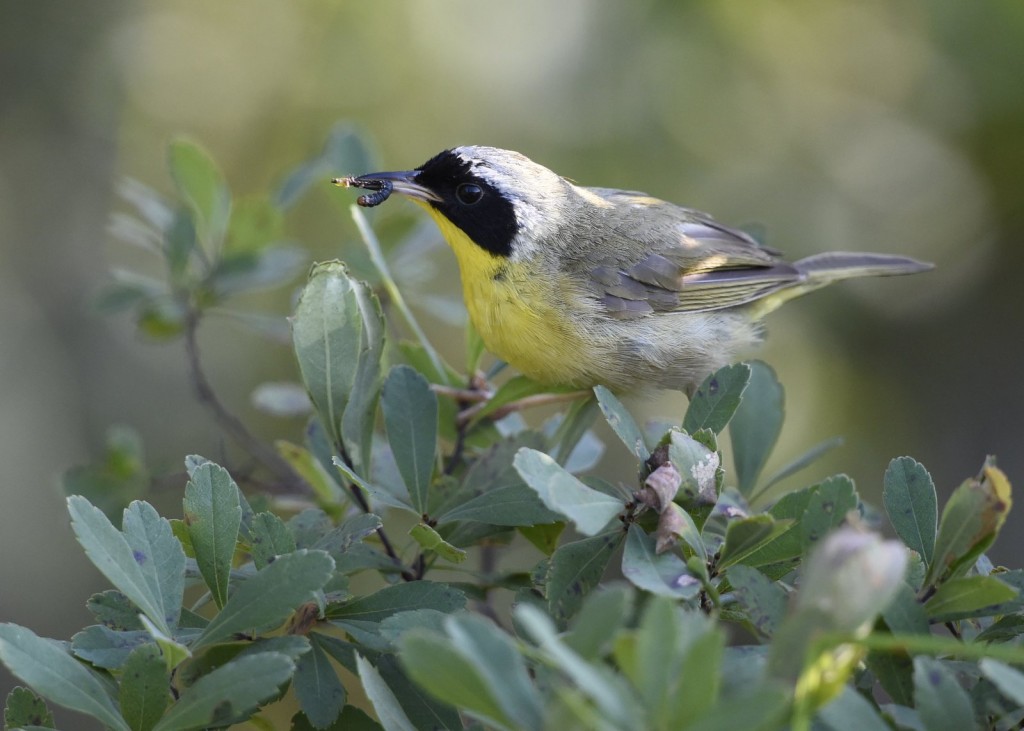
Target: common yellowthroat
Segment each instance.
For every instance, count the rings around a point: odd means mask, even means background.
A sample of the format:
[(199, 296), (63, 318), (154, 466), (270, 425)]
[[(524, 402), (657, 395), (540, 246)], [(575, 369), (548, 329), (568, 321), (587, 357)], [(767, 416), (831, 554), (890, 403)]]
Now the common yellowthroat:
[(375, 173), (333, 180), (337, 185), (371, 190), (357, 201), (364, 206), (379, 205), (394, 191), (408, 197), (429, 212), (458, 259), (465, 302), (471, 319), (489, 350), (532, 378), (551, 385), (586, 387), (600, 384), (621, 392), (650, 386), (691, 391), (709, 374), (761, 339), (760, 319), (787, 301), (838, 280), (855, 277), (912, 274), (933, 266), (905, 257), (870, 253), (828, 252), (789, 263), (745, 233), (717, 222), (711, 216), (637, 192), (579, 186), (516, 152), (489, 147), (465, 146), (443, 151), (412, 171)]

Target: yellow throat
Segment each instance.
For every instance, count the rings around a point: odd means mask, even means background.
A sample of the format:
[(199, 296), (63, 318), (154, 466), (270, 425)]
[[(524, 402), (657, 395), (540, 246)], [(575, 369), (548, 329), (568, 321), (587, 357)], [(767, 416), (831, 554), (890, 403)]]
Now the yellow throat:
[(421, 204), (431, 215), (459, 262), (464, 298), (471, 321), (490, 351), (535, 380), (556, 385), (573, 385), (585, 376), (580, 366), (588, 360), (587, 344), (576, 332), (569, 313), (560, 304), (573, 301), (556, 282), (545, 281), (545, 277), (537, 276), (528, 262), (516, 262), (488, 251), (474, 243), (464, 232), (431, 206)]

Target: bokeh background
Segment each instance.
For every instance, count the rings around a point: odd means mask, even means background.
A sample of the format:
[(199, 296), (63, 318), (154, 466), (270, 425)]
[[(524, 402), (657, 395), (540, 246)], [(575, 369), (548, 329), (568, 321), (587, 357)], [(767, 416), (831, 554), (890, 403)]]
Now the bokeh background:
[[(943, 495), (978, 469), (986, 453), (995, 453), (1011, 479), (1024, 486), (1024, 326), (1024, 4), (1017, 0), (767, 0), (760, 3), (578, 0), (489, 3), (455, 0), (396, 2), (247, 0), (40, 0), (0, 4), (0, 620), (22, 623), (47, 636), (65, 638), (88, 621), (83, 601), (106, 583), (87, 563), (70, 532), (58, 479), (66, 468), (96, 458), (111, 424), (130, 424), (141, 436), (154, 471), (177, 471), (186, 453), (229, 458), (233, 451), (192, 396), (180, 343), (158, 344), (139, 336), (129, 318), (99, 316), (91, 306), (111, 267), (137, 266), (138, 254), (109, 236), (110, 212), (125, 209), (115, 191), (125, 175), (169, 193), (165, 145), (181, 133), (201, 142), (222, 166), (236, 195), (265, 194), (294, 166), (317, 152), (339, 119), (365, 129), (387, 168), (414, 167), (442, 148), (470, 142), (513, 148), (582, 183), (636, 189), (711, 212), (728, 223), (758, 225), (769, 243), (795, 258), (830, 248), (899, 252), (936, 262), (936, 272), (907, 279), (849, 283), (815, 294), (772, 316), (762, 357), (775, 367), (787, 391), (787, 424), (770, 471), (826, 436), (843, 435), (847, 443), (803, 476), (805, 481), (841, 470), (854, 477), (863, 495), (878, 502), (882, 475), (890, 457), (910, 453), (929, 467)], [(248, 394), (260, 382), (297, 377), (291, 353), (224, 320), (210, 320), (200, 335), (209, 374), (224, 399), (265, 438), (296, 438), (301, 423), (270, 419), (251, 408)], [(455, 262), (435, 237), (404, 263), (419, 274), (412, 302), (443, 352), (459, 363), (463, 339), (449, 300), (457, 290)], [(287, 230), (316, 259), (345, 257), (359, 248), (346, 208), (352, 196), (324, 184), (288, 213)], [(284, 316), (295, 290), (289, 287), (243, 302), (243, 307)], [(639, 414), (679, 419), (686, 402), (665, 397), (631, 402)], [(993, 556), (1018, 566), (1024, 518), (1017, 514)], [(152, 499), (174, 515), (180, 508), (181, 480), (156, 487)], [(601, 470), (626, 475), (624, 452), (611, 443)], [(377, 220), (415, 216), (408, 204), (391, 203)]]

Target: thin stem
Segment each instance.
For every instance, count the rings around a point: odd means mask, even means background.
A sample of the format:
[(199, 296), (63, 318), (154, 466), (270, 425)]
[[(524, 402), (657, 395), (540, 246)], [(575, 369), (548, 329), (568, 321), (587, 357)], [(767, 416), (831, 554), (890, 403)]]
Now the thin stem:
[(371, 228), (366, 218), (356, 205), (352, 205), (351, 214), (369, 252), (371, 260), (381, 276), (382, 282), (389, 296), (424, 349), (434, 368), (441, 379), (447, 379), (447, 372), (439, 355), (430, 342), (407, 305), (390, 272), (378, 240)]
[(493, 604), (492, 578), (497, 569), (498, 555), (497, 547), (492, 543), (487, 542), (480, 547), (480, 570), (485, 582), (483, 599), (476, 604), (479, 612), (493, 621), (500, 626), (500, 620)]
[(458, 388), (437, 384), (430, 384), (431, 390), (438, 395), (461, 402), (474, 403), (486, 402), (494, 395), (490, 390), (480, 390), (469, 388)]
[(186, 319), (184, 337), (189, 376), (198, 399), (213, 415), (220, 428), (246, 452), (270, 471), (281, 487), (291, 492), (310, 492), (309, 486), (291, 467), (288, 463), (271, 448), (251, 433), (241, 420), (224, 405), (212, 387), (202, 367), (197, 340), (197, 333), (200, 316), (195, 310), (190, 310)]
[[(493, 420), (499, 420), (513, 412), (520, 411), (535, 407), (574, 401), (590, 393), (582, 390), (562, 393), (544, 393), (527, 396), (499, 407), (487, 415)], [(461, 412), (458, 417), (460, 423), (469, 423), (483, 410), (487, 402), (481, 402)]]
[[(455, 398), (457, 408), (460, 412), (466, 408), (468, 404), (474, 401), (479, 405), (485, 403), (491, 394), (483, 382), (471, 375), (466, 389), (443, 387), (443, 391), (434, 391)], [(469, 428), (469, 421), (460, 419), (457, 412), (455, 419), (456, 436), (452, 451), (443, 469), (443, 473), (446, 477), (454, 473), (463, 460), (466, 439)]]
[[(375, 530), (385, 552), (400, 569), (403, 580), (412, 581), (422, 577), (416, 575), (415, 571), (406, 567), (402, 561), (382, 526)], [(347, 488), (363, 513), (371, 513), (371, 507), (365, 494), (353, 482), (348, 482)], [(352, 463), (343, 444), (336, 444), (339, 454), (339, 458), (351, 469)]]

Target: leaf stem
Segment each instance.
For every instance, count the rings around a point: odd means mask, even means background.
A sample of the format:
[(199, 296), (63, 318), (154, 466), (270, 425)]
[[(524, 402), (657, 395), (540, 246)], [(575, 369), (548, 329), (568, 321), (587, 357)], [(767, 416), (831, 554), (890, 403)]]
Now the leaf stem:
[(430, 342), (406, 303), (389, 270), (378, 239), (369, 224), (366, 218), (356, 205), (352, 205), (351, 214), (359, 232), (369, 252), (371, 260), (381, 277), (384, 288), (411, 330), (419, 341), (440, 378), (447, 378), (447, 372), (442, 360)]
[(198, 399), (213, 415), (215, 420), (222, 430), (230, 437), (248, 454), (268, 469), (279, 483), (276, 487), (283, 487), (286, 491), (304, 493), (312, 492), (310, 486), (292, 469), (290, 465), (271, 448), (251, 433), (241, 420), (227, 408), (217, 395), (209, 381), (202, 366), (197, 339), (198, 327), (201, 315), (196, 309), (190, 307), (185, 322), (184, 338), (189, 377)]
[[(501, 406), (486, 415), (493, 420), (497, 421), (514, 412), (536, 407), (575, 401), (585, 396), (590, 395), (591, 391), (582, 390), (558, 393), (543, 393), (530, 395), (508, 403)], [(459, 423), (470, 423), (486, 406), (488, 401), (482, 401), (459, 413), (458, 418)]]
[[(398, 555), (383, 526), (380, 526), (375, 531), (387, 556), (400, 568), (400, 574), (405, 581), (414, 581), (422, 577), (413, 570), (406, 567)], [(347, 486), (349, 491), (363, 513), (371, 513), (371, 507), (365, 494), (353, 482), (346, 480)], [(342, 444), (335, 444), (340, 459), (348, 468), (352, 470), (352, 463), (346, 450)]]

